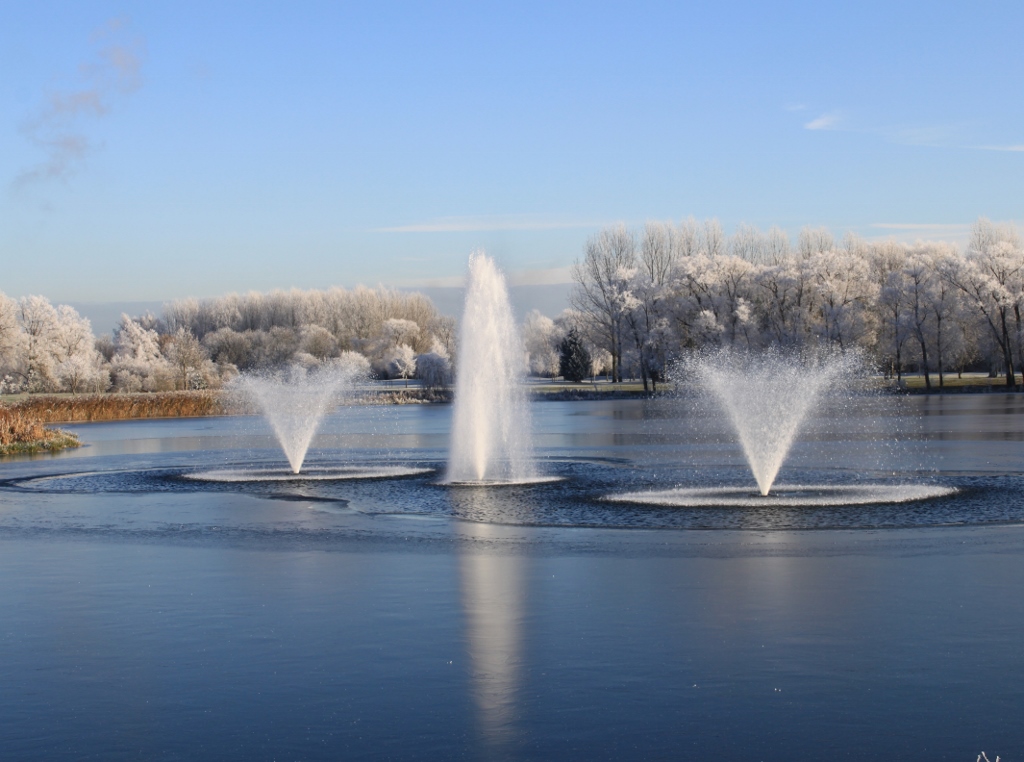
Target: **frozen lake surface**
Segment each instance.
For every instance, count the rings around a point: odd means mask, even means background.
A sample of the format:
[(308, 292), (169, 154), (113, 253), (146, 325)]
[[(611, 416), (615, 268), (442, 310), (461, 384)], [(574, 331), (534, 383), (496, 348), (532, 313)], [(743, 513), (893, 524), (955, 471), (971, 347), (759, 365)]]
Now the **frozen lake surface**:
[[(440, 486), (452, 408), (433, 406), (343, 409), (328, 419), (306, 458), (314, 479), (286, 479), (287, 465), (261, 419), (233, 418), (129, 422), (72, 426), (90, 446), (54, 457), (3, 460), (0, 469), (0, 759), (694, 759), (905, 758), (973, 760), (982, 749), (1008, 760), (1024, 755), (1019, 717), (1024, 701), (1024, 397), (995, 394), (872, 400), (812, 420), (780, 474), (779, 482), (884, 490), (927, 487), (949, 492), (939, 498), (855, 505), (665, 506), (609, 501), (608, 496), (663, 490), (757, 489), (722, 422), (670, 401), (544, 402), (533, 405), (540, 470), (560, 481), (492, 489)], [(369, 479), (327, 477), (374, 471)]]

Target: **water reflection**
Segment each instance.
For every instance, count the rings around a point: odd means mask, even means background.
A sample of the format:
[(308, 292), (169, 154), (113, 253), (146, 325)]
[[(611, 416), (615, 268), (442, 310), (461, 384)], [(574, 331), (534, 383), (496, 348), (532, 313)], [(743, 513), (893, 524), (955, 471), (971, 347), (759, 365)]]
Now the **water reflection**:
[[(467, 650), (471, 669), (471, 690), (477, 713), (477, 726), (482, 740), (494, 753), (508, 748), (516, 734), (517, 698), (522, 679), (523, 647), (523, 618), (526, 602), (525, 588), (526, 558), (518, 556), (472, 551), (462, 552), (459, 563), (461, 601), (466, 627)], [(455, 500), (475, 502), (475, 510), (496, 511), (498, 506), (485, 507), (488, 502), (494, 502), (493, 489), (456, 490)], [(466, 522), (459, 528), (462, 534), (484, 542), (496, 540), (499, 529), (491, 525)]]

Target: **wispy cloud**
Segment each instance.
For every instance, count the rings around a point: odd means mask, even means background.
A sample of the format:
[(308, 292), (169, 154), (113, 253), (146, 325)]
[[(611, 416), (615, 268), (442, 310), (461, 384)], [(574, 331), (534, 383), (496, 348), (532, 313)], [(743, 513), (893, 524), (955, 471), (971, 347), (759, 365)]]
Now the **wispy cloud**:
[(131, 36), (128, 19), (118, 18), (110, 21), (91, 35), (90, 41), (99, 47), (94, 57), (78, 66), (77, 87), (50, 92), (45, 103), (22, 127), (22, 134), (44, 153), (44, 160), (19, 172), (12, 182), (16, 189), (41, 181), (67, 179), (79, 167), (94, 147), (84, 132), (87, 120), (102, 118), (109, 114), (116, 98), (130, 95), (142, 86), (143, 43), (140, 38)]
[(1024, 144), (1019, 144), (1015, 145), (1004, 145), (1002, 146), (994, 145), (976, 146), (978, 150), (1006, 152), (1024, 152)]
[(812, 130), (829, 130), (837, 128), (841, 120), (841, 115), (837, 112), (828, 112), (804, 124), (805, 129)]
[(486, 216), (482, 217), (447, 217), (425, 222), (387, 227), (373, 228), (368, 232), (385, 233), (441, 233), (464, 232), (518, 231), (535, 231), (561, 229), (572, 229), (598, 227), (607, 223), (600, 221), (572, 220), (517, 216)]

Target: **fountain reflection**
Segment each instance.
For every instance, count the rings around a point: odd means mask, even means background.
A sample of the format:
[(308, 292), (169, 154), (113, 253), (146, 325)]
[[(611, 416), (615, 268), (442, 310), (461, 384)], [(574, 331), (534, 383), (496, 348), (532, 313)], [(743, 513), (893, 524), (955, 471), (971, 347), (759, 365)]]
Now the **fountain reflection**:
[[(491, 525), (465, 522), (460, 527), (460, 532), (471, 541), (460, 557), (461, 600), (466, 626), (467, 652), (471, 667), (471, 689), (477, 711), (477, 722), (480, 735), (494, 754), (500, 755), (514, 741), (517, 724), (517, 697), (522, 678), (523, 648), (523, 616), (525, 609), (525, 557), (505, 554), (497, 546), (502, 528)], [(481, 488), (453, 493), (453, 499), (490, 500), (487, 489)]]

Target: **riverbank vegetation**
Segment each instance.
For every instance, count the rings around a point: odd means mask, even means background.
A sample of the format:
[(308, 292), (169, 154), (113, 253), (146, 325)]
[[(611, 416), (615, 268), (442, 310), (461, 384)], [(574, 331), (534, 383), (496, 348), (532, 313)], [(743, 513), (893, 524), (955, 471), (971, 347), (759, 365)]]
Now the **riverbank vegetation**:
[(22, 395), (0, 410), (22, 416), (27, 420), (36, 420), (42, 423), (61, 423), (124, 420), (144, 418), (198, 417), (224, 414), (231, 411), (231, 398), (216, 390), (122, 394), (42, 394)]
[(79, 446), (80, 442), (76, 435), (56, 429), (46, 428), (42, 419), (26, 411), (0, 406), (0, 455), (19, 454), (28, 454), (46, 451), (54, 452), (60, 450)]
[[(856, 349), (902, 389), (906, 372), (919, 373), (926, 389), (945, 387), (968, 371), (981, 371), (1013, 387), (1024, 362), (1024, 247), (1014, 227), (978, 219), (964, 248), (942, 242), (866, 241), (849, 233), (839, 241), (825, 228), (803, 228), (794, 244), (778, 227), (765, 232), (743, 225), (728, 237), (716, 220), (690, 220), (678, 224), (649, 223), (640, 229), (612, 226), (591, 237), (574, 267), (569, 309), (554, 318), (532, 311), (522, 326), (525, 366), (536, 377), (582, 381), (602, 375), (617, 383), (637, 378), (645, 391), (656, 390), (672, 360), (688, 351), (726, 346), (741, 349), (779, 348), (797, 352), (821, 347), (841, 351)], [(160, 315), (123, 316), (113, 334), (94, 337), (89, 322), (67, 305), (55, 306), (39, 295), (13, 300), (0, 293), (0, 395), (17, 393), (86, 395), (84, 402), (40, 403), (68, 407), (61, 421), (214, 414), (203, 396), (145, 402), (120, 395), (220, 389), (240, 373), (341, 363), (379, 379), (416, 379), (428, 390), (448, 389), (458, 362), (455, 318), (441, 315), (423, 294), (360, 287), (236, 294), (210, 299), (184, 299), (167, 304)], [(118, 396), (107, 403), (89, 394)]]

